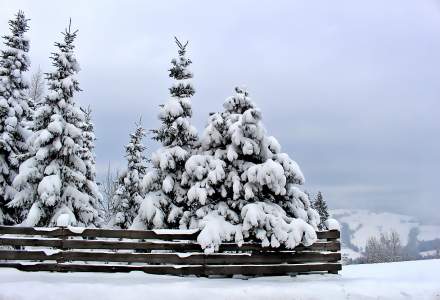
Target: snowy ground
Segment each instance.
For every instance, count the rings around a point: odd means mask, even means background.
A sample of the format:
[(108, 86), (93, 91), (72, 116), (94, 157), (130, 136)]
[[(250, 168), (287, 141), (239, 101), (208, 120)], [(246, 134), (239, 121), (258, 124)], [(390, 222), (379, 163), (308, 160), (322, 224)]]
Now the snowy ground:
[(107, 300), (116, 299), (193, 299), (202, 299), (206, 300), (225, 299), (255, 300), (260, 299), (421, 299), (433, 299), (440, 300), (440, 260), (426, 260), (422, 261), (367, 265), (354, 265), (344, 267), (341, 275), (305, 275), (294, 277), (276, 277), (258, 278), (246, 280), (236, 279), (183, 278), (179, 277), (150, 275), (138, 272), (125, 274), (74, 273), (62, 274), (41, 272), (37, 273), (26, 273), (11, 269), (0, 269), (0, 300), (37, 299), (64, 299), (103, 299)]

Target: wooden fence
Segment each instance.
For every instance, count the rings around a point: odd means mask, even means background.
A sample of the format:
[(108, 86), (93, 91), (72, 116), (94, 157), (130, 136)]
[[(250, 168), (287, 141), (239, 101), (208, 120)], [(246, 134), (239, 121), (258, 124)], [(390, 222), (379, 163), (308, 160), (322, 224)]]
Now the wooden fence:
[(217, 253), (205, 254), (196, 240), (198, 233), (194, 231), (164, 230), (153, 231), (63, 228), (39, 228), (0, 226), (0, 267), (10, 267), (25, 271), (91, 272), (119, 272), (142, 271), (147, 273), (160, 274), (209, 276), (213, 275), (226, 276), (238, 275), (253, 276), (278, 275), (318, 272), (336, 273), (341, 269), (340, 238), (340, 232), (335, 230), (317, 232), (318, 241), (308, 247), (300, 245), (293, 249), (263, 247), (257, 242), (246, 242), (240, 247), (234, 243), (222, 243)]

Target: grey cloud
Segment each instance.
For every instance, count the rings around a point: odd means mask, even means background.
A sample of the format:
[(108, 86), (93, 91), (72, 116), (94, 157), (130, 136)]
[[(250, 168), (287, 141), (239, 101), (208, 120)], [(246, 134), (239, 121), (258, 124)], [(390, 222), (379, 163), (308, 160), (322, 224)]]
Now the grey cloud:
[[(278, 139), (283, 147), (300, 165), (307, 178), (306, 189), (322, 190), (332, 207), (359, 207), (415, 214), (428, 222), (440, 222), (436, 213), (440, 208), (437, 190), (440, 164), (439, 120), (440, 102), (440, 5), (435, 1), (276, 1), (223, 1), (214, 3), (206, 1), (56, 1), (0, 1), (0, 33), (7, 32), (7, 20), (19, 9), (23, 9), (31, 19), (31, 56), (34, 69), (40, 64), (45, 71), (50, 67), (48, 56), (70, 16), (79, 31), (77, 53), (82, 69), (79, 78), (83, 91), (77, 98), (82, 105), (90, 104), (94, 110), (97, 138), (97, 167), (102, 173), (109, 161), (116, 167), (123, 168), (123, 148), (135, 120), (142, 114), (146, 128), (157, 127), (157, 106), (167, 99), (170, 82), (167, 76), (169, 61), (175, 54), (173, 35), (190, 40), (189, 54), (193, 60), (194, 82), (197, 92), (193, 100), (195, 126), (202, 131), (209, 112), (220, 110), (223, 100), (232, 93), (233, 85), (242, 84), (247, 86), (253, 99), (261, 108), (267, 131)], [(147, 141), (151, 152), (158, 146), (153, 142)]]

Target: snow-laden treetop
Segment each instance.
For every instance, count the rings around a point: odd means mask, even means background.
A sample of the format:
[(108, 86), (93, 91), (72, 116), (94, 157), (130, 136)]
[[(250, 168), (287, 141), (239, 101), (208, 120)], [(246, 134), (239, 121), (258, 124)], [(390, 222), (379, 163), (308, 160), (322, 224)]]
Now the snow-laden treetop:
[(13, 49), (19, 49), (25, 52), (29, 52), (29, 41), (24, 35), (29, 29), (28, 23), (29, 19), (26, 19), (23, 11), (19, 11), (17, 14), (15, 19), (9, 20), (9, 24), (10, 30), (12, 34), (10, 35), (2, 36), (5, 41), (5, 45)]
[(83, 131), (85, 117), (83, 113), (75, 102), (74, 96), (80, 89), (76, 75), (79, 70), (79, 66), (74, 54), (74, 41), (77, 35), (77, 31), (71, 32), (70, 23), (68, 29), (63, 33), (64, 41), (55, 43), (57, 50), (51, 57), (54, 70), (47, 74), (48, 88), (47, 95), (37, 108), (34, 114), (34, 133), (30, 140), (32, 151), (29, 158), (20, 167), (20, 171), (14, 180), (14, 186), (19, 191), (9, 205), (22, 209), (25, 214), (23, 224), (31, 226), (52, 226), (58, 224), (58, 218), (65, 220), (68, 215), (68, 224), (73, 225), (94, 226), (100, 221), (98, 207), (99, 195), (95, 193), (89, 193), (91, 180), (87, 178), (87, 165), (81, 152), (84, 140)]
[(26, 137), (22, 122), (31, 116), (29, 100), (26, 95), (26, 90), (29, 85), (23, 74), (28, 70), (31, 63), (27, 53), (29, 50), (29, 41), (25, 35), (28, 29), (28, 20), (22, 11), (19, 11), (14, 19), (10, 20), (9, 23), (11, 34), (3, 36), (5, 47), (1, 52), (0, 63), (0, 116), (7, 126), (5, 129), (12, 135), (13, 143), (12, 148), (19, 148), (19, 151), (26, 151), (26, 146), (17, 144), (24, 144)]
[(185, 56), (188, 43), (182, 44), (176, 37), (175, 40), (178, 47), (179, 57), (171, 60), (172, 66), (169, 71), (169, 76), (175, 80), (170, 89), (171, 98), (160, 108), (159, 118), (162, 123), (161, 127), (152, 131), (156, 140), (161, 142), (165, 146), (178, 146), (186, 148), (197, 140), (197, 130), (190, 124), (190, 119), (192, 115), (192, 111), (190, 97), (194, 95), (195, 91), (190, 80), (193, 76), (192, 72), (189, 69), (189, 65), (193, 62)]
[(182, 183), (189, 186), (188, 195), (188, 202), (194, 211), (193, 215), (188, 217), (186, 221), (189, 227), (200, 227), (202, 231), (198, 239), (202, 246), (209, 251), (214, 251), (222, 241), (234, 239), (240, 243), (245, 238), (253, 238), (261, 241), (262, 245), (277, 247), (283, 244), (291, 249), (300, 243), (309, 245), (316, 240), (315, 231), (319, 222), (319, 215), (311, 206), (307, 195), (296, 186), (304, 183), (304, 177), (297, 163), (290, 158), (288, 154), (281, 152), (281, 146), (275, 138), (267, 135), (261, 121), (262, 117), (261, 112), (251, 100), (247, 91), (242, 88), (235, 88), (235, 95), (225, 100), (223, 112), (211, 115), (201, 138), (201, 148), (199, 152), (188, 159), (185, 165), (185, 172), (182, 177)]

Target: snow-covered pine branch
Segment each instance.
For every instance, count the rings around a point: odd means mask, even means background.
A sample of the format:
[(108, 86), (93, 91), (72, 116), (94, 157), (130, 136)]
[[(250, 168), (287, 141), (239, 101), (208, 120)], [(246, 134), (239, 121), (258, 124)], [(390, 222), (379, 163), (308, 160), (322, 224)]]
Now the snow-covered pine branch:
[(296, 186), (304, 183), (304, 177), (298, 165), (285, 153), (281, 153), (281, 147), (275, 138), (267, 135), (261, 121), (261, 114), (244, 89), (236, 88), (236, 94), (225, 101), (223, 112), (211, 115), (201, 138), (200, 152), (187, 160), (183, 177), (183, 182), (191, 187), (188, 192), (188, 202), (191, 206), (193, 213), (187, 216), (186, 222), (192, 227), (202, 229), (198, 241), (206, 251), (215, 251), (221, 241), (234, 240), (240, 244), (245, 237), (260, 240), (263, 246), (277, 247), (281, 245), (292, 248), (301, 243), (310, 246), (316, 239), (316, 230), (319, 223), (319, 215), (311, 206), (308, 196)]
[(83, 144), (83, 128), (86, 117), (74, 101), (75, 94), (80, 90), (76, 75), (80, 68), (74, 54), (74, 41), (77, 35), (77, 31), (71, 31), (70, 25), (63, 34), (63, 41), (55, 43), (57, 50), (51, 56), (54, 71), (47, 73), (48, 92), (46, 96), (36, 109), (34, 116), (34, 133), (30, 139), (31, 143), (32, 155), (20, 165), (19, 173), (15, 178), (13, 184), (18, 192), (8, 206), (20, 209), (23, 215), (22, 224), (29, 226), (52, 226), (60, 224), (61, 220), (63, 225), (94, 226), (100, 222), (97, 200), (88, 194), (87, 166), (81, 152)]
[(19, 170), (19, 166), (28, 150), (28, 146), (26, 140), (29, 134), (27, 127), (27, 121), (31, 118), (30, 101), (27, 96), (28, 83), (23, 74), (29, 69), (30, 61), (27, 53), (29, 50), (29, 40), (24, 36), (28, 29), (28, 21), (22, 11), (19, 11), (13, 19), (9, 21), (9, 25), (11, 34), (3, 37), (5, 46), (0, 55), (0, 224), (13, 224), (17, 222), (19, 218), (17, 210), (6, 205), (8, 201), (12, 200), (16, 192), (12, 184), (15, 177)]
[(146, 173), (147, 165), (147, 160), (144, 152), (146, 148), (142, 141), (146, 134), (140, 120), (136, 125), (136, 129), (134, 133), (130, 135), (130, 142), (125, 146), (127, 163), (127, 167), (126, 171), (122, 173), (118, 180), (117, 188), (111, 202), (111, 207), (110, 207), (112, 215), (110, 221), (110, 226), (125, 229), (130, 228), (136, 215), (138, 212), (139, 206), (144, 196), (143, 190), (141, 185), (142, 179)]
[(160, 108), (159, 119), (161, 123), (160, 128), (152, 130), (153, 138), (162, 144), (162, 148), (158, 149), (152, 156), (153, 169), (149, 171), (143, 179), (143, 183), (146, 195), (140, 206), (139, 212), (133, 225), (135, 229), (150, 228), (186, 228), (187, 224), (181, 221), (189, 214), (189, 208), (187, 204), (187, 187), (182, 184), (182, 173), (184, 172), (186, 160), (192, 153), (197, 141), (197, 131), (191, 124), (192, 111), (190, 98), (195, 92), (190, 80), (194, 76), (188, 68), (192, 61), (186, 57), (187, 43), (183, 44), (176, 37), (175, 41), (178, 47), (178, 58), (172, 59), (169, 76), (175, 80), (170, 89), (171, 98)]

